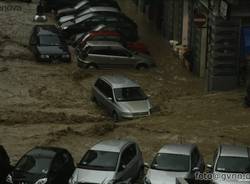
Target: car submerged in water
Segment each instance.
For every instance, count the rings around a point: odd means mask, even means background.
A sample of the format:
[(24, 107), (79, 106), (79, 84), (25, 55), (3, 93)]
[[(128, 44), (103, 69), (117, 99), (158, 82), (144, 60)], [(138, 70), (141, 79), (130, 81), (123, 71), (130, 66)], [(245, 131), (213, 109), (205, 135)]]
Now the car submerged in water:
[(53, 25), (38, 25), (33, 28), (33, 30), (30, 39), (29, 45), (31, 50), (34, 54), (38, 61), (43, 62), (70, 62), (71, 60), (71, 55), (68, 48), (67, 44), (64, 41), (56, 27)]

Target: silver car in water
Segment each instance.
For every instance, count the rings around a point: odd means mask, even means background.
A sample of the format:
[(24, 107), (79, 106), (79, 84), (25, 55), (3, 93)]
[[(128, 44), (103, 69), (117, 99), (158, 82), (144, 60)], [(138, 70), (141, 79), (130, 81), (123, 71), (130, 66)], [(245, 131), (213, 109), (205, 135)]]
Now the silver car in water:
[(147, 68), (155, 66), (155, 64), (153, 60), (150, 56), (134, 52), (131, 51), (127, 49), (118, 42), (110, 41), (88, 41), (83, 49), (78, 54), (77, 58), (78, 62), (78, 66), (82, 68), (124, 68), (133, 67), (137, 69), (147, 69)]
[(203, 158), (200, 153), (197, 146), (193, 144), (170, 144), (162, 147), (156, 155), (151, 164), (144, 179), (144, 184), (175, 184), (177, 178), (181, 178), (194, 179), (195, 177), (195, 173), (199, 172), (203, 172), (205, 168), (205, 164), (204, 163)]
[(208, 164), (207, 166), (216, 178), (214, 177), (212, 182), (215, 184), (250, 184), (250, 151), (249, 147), (245, 146), (229, 145), (220, 145), (216, 150), (214, 155), (213, 164)]
[(143, 159), (142, 154), (138, 146), (135, 142), (127, 140), (113, 139), (115, 140), (105, 140), (100, 142), (87, 151), (83, 157), (78, 165), (69, 181), (69, 184), (115, 184), (120, 183), (127, 184), (131, 183), (139, 178), (144, 171)]
[(91, 99), (98, 104), (102, 105), (108, 112), (108, 113), (112, 115), (114, 121), (116, 122), (124, 118), (129, 119), (140, 117), (149, 116), (151, 112), (152, 107), (148, 98), (138, 84), (124, 76), (116, 75), (109, 75), (103, 76), (98, 78), (94, 85), (92, 89), (92, 95)]

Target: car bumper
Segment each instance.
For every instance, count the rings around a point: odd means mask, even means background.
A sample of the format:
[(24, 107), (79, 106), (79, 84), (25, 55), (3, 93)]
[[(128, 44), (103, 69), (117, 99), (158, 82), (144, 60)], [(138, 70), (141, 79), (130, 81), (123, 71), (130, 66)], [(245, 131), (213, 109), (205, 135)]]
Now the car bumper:
[(150, 116), (151, 113), (149, 112), (140, 112), (138, 113), (121, 113), (121, 118), (124, 119), (133, 119), (145, 117)]

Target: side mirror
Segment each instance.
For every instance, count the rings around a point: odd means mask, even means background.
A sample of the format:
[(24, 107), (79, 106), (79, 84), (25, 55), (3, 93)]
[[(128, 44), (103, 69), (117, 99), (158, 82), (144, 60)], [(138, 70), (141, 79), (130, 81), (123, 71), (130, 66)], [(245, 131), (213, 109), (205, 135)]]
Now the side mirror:
[(119, 168), (119, 171), (124, 171), (122, 170), (126, 169), (126, 165), (125, 164), (121, 164)]

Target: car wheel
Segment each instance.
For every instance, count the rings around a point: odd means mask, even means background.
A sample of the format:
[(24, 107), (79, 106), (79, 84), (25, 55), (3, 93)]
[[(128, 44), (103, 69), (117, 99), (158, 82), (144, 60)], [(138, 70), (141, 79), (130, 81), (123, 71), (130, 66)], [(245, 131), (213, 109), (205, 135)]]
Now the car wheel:
[(137, 70), (144, 70), (148, 69), (148, 65), (144, 64), (138, 64), (136, 67)]
[(113, 111), (112, 116), (114, 122), (118, 122), (119, 121), (119, 117), (117, 113), (115, 111), (114, 113)]
[(97, 69), (98, 68), (97, 65), (93, 64), (89, 64), (85, 67), (88, 69)]

